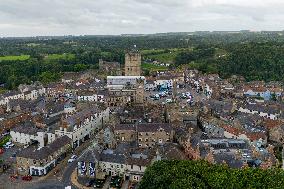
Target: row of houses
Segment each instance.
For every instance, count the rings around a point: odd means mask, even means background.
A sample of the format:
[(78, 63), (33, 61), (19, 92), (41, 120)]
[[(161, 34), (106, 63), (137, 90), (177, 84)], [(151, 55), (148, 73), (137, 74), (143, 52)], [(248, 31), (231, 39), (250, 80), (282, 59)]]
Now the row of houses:
[(104, 123), (108, 122), (109, 118), (109, 108), (100, 109), (97, 107), (92, 108), (88, 108), (78, 112), (71, 114), (57, 115), (53, 117), (47, 119), (44, 121), (51, 122), (47, 125), (40, 121), (29, 121), (25, 122), (10, 130), (10, 134), (12, 138), (12, 141), (19, 145), (26, 146), (30, 145), (34, 143), (38, 143), (39, 147), (43, 147), (51, 143), (59, 137), (68, 136), (72, 141), (72, 147), (75, 148), (79, 146), (83, 142), (91, 137), (97, 131), (101, 128)]

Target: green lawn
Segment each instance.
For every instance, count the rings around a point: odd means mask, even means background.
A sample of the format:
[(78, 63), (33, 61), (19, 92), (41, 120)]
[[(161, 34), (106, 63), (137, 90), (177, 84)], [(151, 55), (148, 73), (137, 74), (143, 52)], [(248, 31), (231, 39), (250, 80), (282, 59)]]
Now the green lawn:
[(65, 54), (65, 53), (63, 54), (51, 54), (45, 57), (45, 59), (50, 60), (58, 60), (60, 59), (71, 60), (75, 59), (75, 54), (67, 54), (69, 53)]
[(168, 67), (166, 66), (161, 66), (149, 63), (143, 63), (142, 65), (142, 69), (146, 69), (150, 71), (163, 71), (168, 70)]
[(21, 55), (19, 56), (8, 56), (0, 57), (0, 61), (14, 61), (19, 60), (23, 61), (24, 60), (28, 60), (30, 57), (30, 55)]
[(153, 60), (154, 60), (164, 63), (173, 63), (176, 56), (177, 56), (178, 52), (179, 51), (174, 52), (164, 53), (152, 55), (146, 55)]
[(154, 53), (163, 53), (164, 51), (164, 49), (152, 49), (150, 50), (142, 50), (141, 53), (142, 55), (146, 55)]

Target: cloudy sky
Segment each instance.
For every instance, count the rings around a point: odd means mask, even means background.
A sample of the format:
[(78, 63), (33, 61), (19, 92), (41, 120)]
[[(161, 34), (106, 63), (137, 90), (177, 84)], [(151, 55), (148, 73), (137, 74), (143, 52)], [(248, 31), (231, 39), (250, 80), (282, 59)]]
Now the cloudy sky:
[(240, 30), (244, 29), (255, 30), (284, 30), (284, 0), (0, 0), (0, 37), (7, 36), (25, 36), (48, 35), (69, 35), (102, 34), (149, 33), (186, 31), (207, 30)]

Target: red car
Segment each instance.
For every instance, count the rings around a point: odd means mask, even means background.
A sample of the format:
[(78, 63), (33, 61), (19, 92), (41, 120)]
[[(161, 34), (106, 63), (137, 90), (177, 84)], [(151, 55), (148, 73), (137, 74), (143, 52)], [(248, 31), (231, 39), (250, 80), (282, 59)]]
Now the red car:
[(16, 175), (11, 175), (10, 178), (11, 180), (15, 180), (18, 179), (18, 176)]
[(31, 181), (32, 180), (32, 176), (28, 175), (24, 176), (22, 176), (22, 180), (27, 181)]
[(2, 148), (0, 148), (0, 154), (3, 154), (4, 153), (4, 149)]

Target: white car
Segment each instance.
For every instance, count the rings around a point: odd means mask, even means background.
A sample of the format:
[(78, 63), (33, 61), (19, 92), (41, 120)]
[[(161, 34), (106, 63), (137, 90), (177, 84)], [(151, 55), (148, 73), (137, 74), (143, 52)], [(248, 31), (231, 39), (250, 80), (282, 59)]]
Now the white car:
[(164, 102), (168, 103), (172, 103), (174, 101), (171, 99), (166, 99), (166, 101)]
[(15, 146), (12, 142), (8, 142), (4, 145), (2, 146), (6, 149), (7, 149), (11, 148)]
[(69, 158), (68, 163), (72, 163), (73, 162), (77, 159), (77, 156), (76, 155), (72, 155), (70, 159)]

